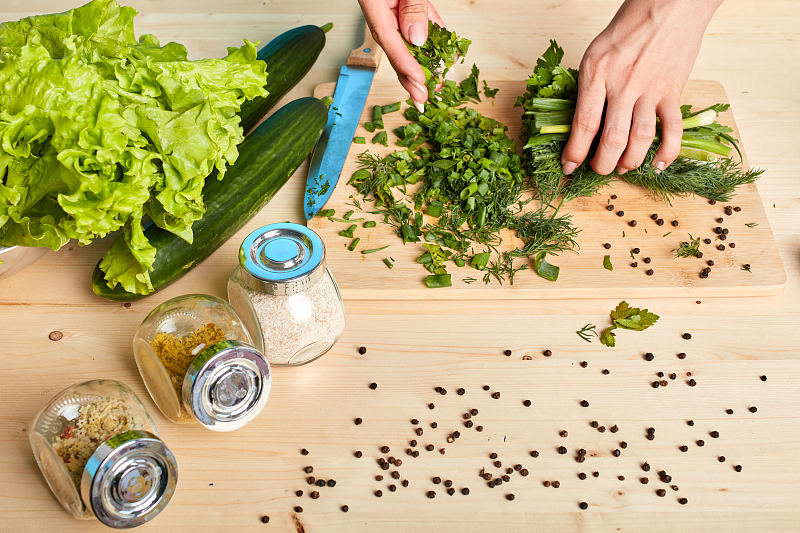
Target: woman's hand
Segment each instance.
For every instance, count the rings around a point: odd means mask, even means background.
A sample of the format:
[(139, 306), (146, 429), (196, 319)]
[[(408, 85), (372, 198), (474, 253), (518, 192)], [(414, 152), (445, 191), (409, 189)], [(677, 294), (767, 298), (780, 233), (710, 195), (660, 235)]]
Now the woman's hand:
[(358, 0), (374, 38), (384, 51), (396, 73), (401, 84), (409, 93), (417, 108), (422, 112), (424, 103), (428, 97), (428, 91), (425, 85), (425, 74), (408, 50), (403, 40), (420, 47), (427, 39), (429, 19), (441, 25), (442, 21), (432, 4), (426, 0)]
[(562, 169), (568, 175), (583, 162), (599, 129), (605, 103), (605, 120), (598, 148), (590, 163), (597, 173), (605, 175), (615, 171), (622, 174), (642, 164), (656, 132), (656, 115), (661, 121), (661, 143), (653, 161), (658, 172), (665, 169), (679, 154), (682, 131), (682, 119), (679, 107), (679, 98), (697, 56), (705, 28), (722, 0), (626, 0), (608, 26), (592, 42), (581, 61), (579, 75), (579, 94), (570, 137), (562, 155)]

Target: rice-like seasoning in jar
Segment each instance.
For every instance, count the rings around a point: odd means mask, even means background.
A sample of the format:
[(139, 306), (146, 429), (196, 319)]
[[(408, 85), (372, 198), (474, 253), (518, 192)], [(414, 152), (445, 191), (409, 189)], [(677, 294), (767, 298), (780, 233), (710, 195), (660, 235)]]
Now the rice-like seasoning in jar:
[(344, 329), (345, 323), (344, 305), (336, 281), (326, 265), (324, 244), (317, 234), (305, 226), (289, 223), (279, 223), (258, 228), (246, 238), (240, 248), (239, 265), (233, 272), (228, 283), (228, 298), (257, 343), (257, 337), (265, 357), (273, 364), (298, 365), (312, 361), (327, 352), (337, 341)]
[(158, 515), (170, 501), (177, 482), (177, 467), (174, 455), (160, 439), (152, 421), (141, 402), (131, 390), (121, 383), (109, 380), (94, 380), (70, 387), (56, 396), (35, 418), (29, 437), (35, 459), (50, 488), (63, 507), (78, 519), (97, 518), (106, 525), (116, 528), (129, 528), (143, 524)]
[(235, 310), (225, 301), (210, 295), (195, 294), (181, 296), (167, 301), (156, 308), (144, 319), (134, 338), (134, 352), (137, 364), (146, 386), (157, 406), (170, 420), (180, 423), (197, 422), (214, 431), (230, 431), (243, 426), (255, 417), (265, 405), (270, 391), (271, 375), (268, 363), (258, 350), (252, 346), (251, 338)]

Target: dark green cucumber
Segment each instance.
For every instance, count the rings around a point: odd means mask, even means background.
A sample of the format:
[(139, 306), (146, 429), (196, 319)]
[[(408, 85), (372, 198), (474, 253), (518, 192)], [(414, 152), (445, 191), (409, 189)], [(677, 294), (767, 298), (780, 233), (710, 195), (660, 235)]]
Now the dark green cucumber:
[(258, 52), (257, 59), (266, 61), (268, 73), (266, 87), (268, 96), (246, 101), (242, 106), (240, 111), (241, 125), (245, 133), (258, 123), (274, 105), (306, 75), (314, 64), (326, 42), (326, 32), (332, 28), (332, 22), (321, 27), (310, 25), (303, 26), (287, 31), (275, 38)]
[[(192, 245), (170, 232), (152, 225), (145, 230), (146, 237), (157, 251), (154, 263), (149, 275), (155, 292), (174, 282), (210, 255), (238, 231), (275, 195), (312, 151), (326, 124), (328, 111), (327, 103), (311, 96), (293, 101), (280, 109), (248, 135), (239, 147), (239, 157), (220, 181), (213, 175), (208, 177), (202, 193), (207, 206), (204, 216), (192, 225), (194, 237)], [(109, 288), (98, 263), (93, 273), (92, 284), (95, 294), (109, 300), (127, 302), (140, 299), (146, 296), (127, 292), (119, 284), (113, 289)]]

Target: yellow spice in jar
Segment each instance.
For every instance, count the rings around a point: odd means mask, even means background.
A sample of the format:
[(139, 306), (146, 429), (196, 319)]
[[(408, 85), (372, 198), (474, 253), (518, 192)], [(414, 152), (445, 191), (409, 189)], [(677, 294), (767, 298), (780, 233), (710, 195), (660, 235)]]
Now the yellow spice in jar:
[(162, 332), (157, 335), (150, 344), (153, 349), (163, 364), (169, 375), (178, 397), (182, 396), (181, 391), (185, 375), (191, 363), (200, 351), (209, 346), (226, 339), (225, 332), (213, 323), (208, 323), (190, 334), (183, 336), (178, 336)]

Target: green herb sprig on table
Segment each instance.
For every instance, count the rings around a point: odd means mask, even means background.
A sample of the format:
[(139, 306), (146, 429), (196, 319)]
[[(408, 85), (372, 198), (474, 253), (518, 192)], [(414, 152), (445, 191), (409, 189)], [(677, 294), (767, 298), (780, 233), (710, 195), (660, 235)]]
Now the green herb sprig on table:
[(701, 238), (693, 238), (691, 234), (689, 234), (689, 241), (685, 241), (681, 242), (678, 248), (675, 252), (676, 257), (696, 257), (699, 252)]
[[(601, 176), (593, 171), (588, 162), (584, 162), (568, 178), (563, 175), (560, 162), (561, 154), (568, 139), (578, 94), (578, 72), (561, 64), (565, 52), (553, 40), (538, 62), (533, 73), (527, 81), (527, 90), (518, 100), (516, 105), (523, 108), (522, 130), (526, 143), (523, 149), (523, 162), (543, 202), (551, 203), (561, 196), (565, 202), (581, 196), (592, 196), (615, 176), (645, 188), (655, 197), (668, 202), (674, 196), (697, 195), (718, 201), (727, 201), (739, 185), (753, 182), (762, 174), (763, 170), (744, 170), (739, 162), (730, 158), (734, 149), (738, 154), (737, 140), (731, 136), (731, 129), (716, 122), (717, 115), (729, 109), (727, 104), (716, 104), (694, 112), (689, 105), (681, 107), (684, 131), (682, 139), (680, 157), (661, 173), (657, 172), (652, 165), (653, 158), (660, 143), (660, 127), (642, 165), (622, 175)], [(596, 141), (590, 151), (587, 161), (591, 158), (596, 148)]]
[(655, 324), (660, 317), (654, 313), (650, 313), (647, 309), (633, 308), (625, 301), (621, 301), (617, 307), (609, 313), (613, 324), (605, 329), (600, 336), (601, 343), (610, 347), (615, 347), (615, 335), (612, 331), (618, 328), (637, 331), (641, 331), (646, 329)]

